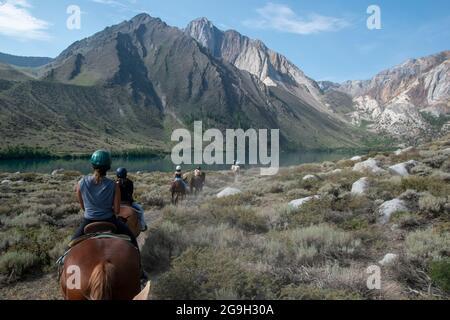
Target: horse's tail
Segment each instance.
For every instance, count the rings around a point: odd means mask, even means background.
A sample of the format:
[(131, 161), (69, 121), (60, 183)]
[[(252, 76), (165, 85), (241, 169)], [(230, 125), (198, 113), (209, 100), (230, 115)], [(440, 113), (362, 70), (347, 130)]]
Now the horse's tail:
[(114, 265), (107, 261), (98, 264), (94, 269), (89, 279), (88, 286), (88, 295), (89, 299), (94, 300), (112, 300), (112, 288), (114, 273)]

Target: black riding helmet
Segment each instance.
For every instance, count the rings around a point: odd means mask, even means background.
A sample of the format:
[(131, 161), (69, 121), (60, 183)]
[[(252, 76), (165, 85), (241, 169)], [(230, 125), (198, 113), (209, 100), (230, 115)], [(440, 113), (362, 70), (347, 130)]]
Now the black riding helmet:
[(116, 170), (116, 176), (119, 178), (126, 178), (127, 176), (127, 172), (126, 168), (121, 167)]

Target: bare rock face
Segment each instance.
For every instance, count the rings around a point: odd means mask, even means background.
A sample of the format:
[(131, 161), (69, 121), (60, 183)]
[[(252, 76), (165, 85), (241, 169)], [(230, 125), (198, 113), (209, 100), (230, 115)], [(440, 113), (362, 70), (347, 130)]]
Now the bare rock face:
[[(396, 67), (381, 72), (370, 80), (364, 81), (349, 81), (344, 83), (337, 89), (346, 93), (353, 97), (355, 111), (349, 115), (353, 124), (360, 124), (363, 120), (374, 124), (371, 128), (378, 132), (386, 132), (394, 136), (415, 138), (419, 135), (429, 134), (432, 128), (420, 112), (426, 112), (434, 116), (450, 113), (450, 106), (448, 102), (450, 98), (450, 50), (438, 54), (418, 59), (411, 59)], [(440, 133), (444, 133), (446, 126), (442, 126)]]
[(281, 87), (291, 93), (307, 102), (317, 109), (329, 113), (329, 109), (322, 103), (321, 90), (318, 84), (312, 79), (308, 77), (295, 65), (282, 55), (270, 49), (261, 41), (248, 38), (233, 30), (222, 31), (215, 27), (207, 18), (200, 18), (189, 23), (185, 30), (185, 33), (196, 39), (199, 43), (208, 49), (214, 56), (225, 60), (240, 69), (248, 72), (255, 76), (267, 86)]

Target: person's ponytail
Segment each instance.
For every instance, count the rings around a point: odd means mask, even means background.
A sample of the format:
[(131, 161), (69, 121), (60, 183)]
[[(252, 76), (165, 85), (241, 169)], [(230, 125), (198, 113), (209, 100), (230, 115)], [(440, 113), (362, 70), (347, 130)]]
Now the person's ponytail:
[(103, 168), (94, 168), (94, 176), (95, 184), (100, 184), (102, 180), (102, 178), (106, 176), (106, 170)]

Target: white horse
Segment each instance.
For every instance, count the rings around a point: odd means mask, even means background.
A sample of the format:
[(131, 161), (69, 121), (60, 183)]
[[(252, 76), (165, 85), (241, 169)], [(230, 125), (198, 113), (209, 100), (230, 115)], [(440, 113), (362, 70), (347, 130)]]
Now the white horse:
[(240, 175), (240, 168), (239, 164), (241, 163), (238, 162), (234, 162), (236, 163), (231, 166), (231, 170), (234, 175), (235, 179), (235, 182), (237, 182), (238, 178)]

